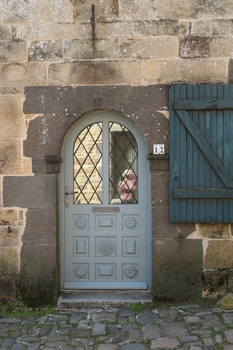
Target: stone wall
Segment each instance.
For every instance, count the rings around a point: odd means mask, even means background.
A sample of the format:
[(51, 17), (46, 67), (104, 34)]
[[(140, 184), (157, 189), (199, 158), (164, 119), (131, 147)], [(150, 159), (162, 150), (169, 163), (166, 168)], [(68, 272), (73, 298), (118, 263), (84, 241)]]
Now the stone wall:
[[(102, 1), (54, 0), (1, 0), (0, 17), (0, 299), (16, 300), (19, 291), (25, 300), (33, 303), (54, 302), (57, 296), (59, 281), (58, 234), (57, 177), (59, 173), (59, 159), (63, 137), (71, 124), (86, 112), (98, 109), (114, 109), (133, 120), (145, 136), (150, 154), (154, 142), (165, 143), (168, 151), (168, 84), (181, 82), (190, 83), (217, 83), (224, 84), (233, 82), (233, 9), (231, 1), (175, 0), (106, 0)], [(232, 288), (232, 262), (231, 253), (232, 235), (230, 226), (223, 228), (218, 226), (214, 234), (212, 228), (191, 225), (177, 226), (168, 223), (168, 170), (167, 165), (161, 169), (157, 162), (151, 159), (152, 184), (161, 184), (164, 191), (158, 193), (157, 186), (152, 186), (153, 267), (154, 293), (155, 297), (184, 298), (181, 290), (188, 289), (188, 297), (199, 297), (202, 289), (205, 295), (221, 294)], [(175, 282), (173, 289), (164, 286), (168, 278)], [(164, 281), (161, 276), (159, 260), (164, 263)], [(200, 264), (203, 269), (203, 287), (201, 287)], [(93, 20), (91, 25), (92, 5), (95, 4)], [(224, 260), (222, 252), (226, 248), (228, 252)], [(194, 276), (199, 276), (199, 282), (195, 285)], [(193, 270), (193, 261), (196, 261), (197, 270)], [(137, 95), (131, 88), (139, 88)], [(160, 96), (160, 89), (167, 91)], [(83, 86), (87, 88), (75, 89)]]

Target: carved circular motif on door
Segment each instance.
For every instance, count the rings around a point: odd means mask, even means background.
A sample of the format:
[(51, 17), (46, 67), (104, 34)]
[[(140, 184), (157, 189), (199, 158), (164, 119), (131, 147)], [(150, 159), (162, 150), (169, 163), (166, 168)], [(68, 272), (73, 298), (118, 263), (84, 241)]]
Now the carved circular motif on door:
[(126, 277), (131, 278), (135, 277), (137, 273), (137, 269), (133, 266), (128, 266), (130, 267), (125, 268), (124, 273)]
[(87, 223), (87, 219), (84, 217), (78, 217), (77, 219), (76, 217), (75, 224), (76, 226), (81, 229), (86, 227)]
[(130, 217), (126, 219), (125, 222), (125, 226), (130, 229), (134, 228), (136, 226), (137, 222), (137, 221), (134, 217)]
[(78, 265), (75, 269), (75, 274), (80, 278), (82, 278), (86, 276), (88, 271), (87, 270), (86, 266), (82, 265)]
[(100, 254), (104, 255), (108, 255), (112, 253), (114, 249), (114, 242), (113, 244), (112, 240), (105, 238), (106, 239), (102, 239), (98, 242), (97, 247), (98, 250)]

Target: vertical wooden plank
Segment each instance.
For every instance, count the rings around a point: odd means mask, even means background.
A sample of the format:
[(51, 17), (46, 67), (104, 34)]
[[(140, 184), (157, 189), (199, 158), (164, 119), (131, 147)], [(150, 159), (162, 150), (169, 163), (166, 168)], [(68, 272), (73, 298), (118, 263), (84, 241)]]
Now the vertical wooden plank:
[[(217, 131), (216, 148), (217, 156), (222, 163), (223, 161), (223, 152), (224, 144), (223, 146), (224, 141), (223, 136), (223, 110), (218, 110), (217, 115)], [(217, 222), (222, 222), (223, 220), (223, 200), (219, 199), (217, 201)], [(218, 99), (222, 99), (224, 98), (223, 93), (223, 85), (218, 85)], [(217, 179), (216, 188), (218, 188), (222, 185), (218, 178)]]
[[(192, 151), (193, 145), (193, 141), (191, 136), (187, 131), (187, 168), (186, 172), (187, 174), (187, 187), (188, 189), (192, 189), (193, 165), (192, 157), (193, 153), (193, 149)], [(193, 210), (193, 201), (192, 199), (188, 199), (186, 200), (187, 204), (187, 222), (193, 222), (193, 214), (192, 216)], [(192, 85), (188, 85), (187, 88), (187, 99), (192, 99)]]
[[(211, 115), (210, 111), (205, 111), (204, 115), (205, 123), (205, 127), (204, 134), (205, 138), (209, 143), (211, 139)], [(210, 165), (207, 159), (205, 159), (204, 163), (205, 171), (204, 169), (205, 177), (204, 184), (204, 188), (208, 189), (211, 187), (210, 178), (210, 174), (211, 170), (210, 169)], [(205, 219), (204, 217), (205, 222), (210, 222), (211, 218), (210, 219), (211, 207), (211, 200), (209, 199), (205, 199), (205, 204), (204, 208), (205, 214)], [(207, 84), (205, 88), (205, 98), (206, 100), (210, 100), (211, 96), (211, 85)]]
[(174, 164), (175, 160), (175, 156), (174, 152), (175, 148), (175, 137), (174, 132), (175, 126), (174, 128), (175, 122), (175, 113), (173, 109), (173, 104), (175, 96), (175, 87), (176, 86), (172, 85), (169, 90), (169, 218), (170, 222), (174, 222), (175, 220), (175, 201), (173, 197), (174, 181), (174, 176), (175, 166)]
[[(185, 188), (187, 187), (186, 178), (186, 165), (187, 159), (186, 161), (187, 155), (186, 134), (187, 132), (185, 127), (181, 121), (180, 128), (180, 154), (181, 152), (180, 159), (181, 168), (180, 171), (180, 182), (181, 188)], [(180, 200), (181, 220), (182, 222), (186, 222), (187, 218), (186, 211), (187, 210), (186, 205), (186, 199), (182, 199)], [(185, 85), (181, 85), (181, 95), (180, 97), (182, 101), (186, 101), (186, 90), (187, 86)]]
[[(214, 152), (215, 151), (216, 153), (216, 141), (217, 135), (216, 137), (217, 131), (217, 113), (214, 109), (211, 113), (211, 129), (210, 144)], [(211, 202), (210, 217), (210, 221), (216, 222), (217, 214), (216, 216), (217, 208), (217, 202), (214, 198)], [(216, 188), (216, 175), (212, 168), (210, 172), (211, 180), (211, 188)], [(211, 88), (211, 99), (216, 100), (217, 98), (217, 87), (216, 85), (212, 85)]]
[[(230, 119), (229, 121), (230, 125), (229, 127), (230, 131), (229, 150), (229, 162), (230, 166), (229, 172), (232, 178), (233, 178), (233, 112), (231, 109), (230, 114)], [(229, 211), (229, 216), (230, 214), (229, 222), (233, 222), (233, 199), (230, 200)], [(232, 101), (233, 99), (233, 85), (230, 85), (229, 90), (229, 97)]]
[[(192, 182), (192, 187), (193, 189), (197, 189), (198, 187), (198, 147), (194, 140), (191, 142), (193, 143), (192, 156), (193, 165)], [(198, 222), (198, 199), (193, 199), (193, 220), (194, 222)], [(193, 86), (192, 98), (195, 100), (198, 100), (198, 86)], [(198, 111), (192, 111), (192, 118), (195, 124), (198, 126)]]
[[(204, 188), (204, 180), (205, 176), (204, 171), (205, 171), (204, 162), (204, 156), (201, 149), (199, 149), (198, 152), (198, 187), (200, 188)], [(203, 199), (199, 199), (198, 204), (198, 222), (203, 223), (205, 220), (205, 200)], [(204, 111), (200, 110), (198, 114), (198, 127), (203, 136), (205, 132), (205, 125), (204, 121), (205, 115)], [(200, 85), (199, 88), (198, 95), (198, 99), (200, 100), (204, 100), (205, 98), (205, 85)]]
[[(230, 173), (230, 111), (228, 110), (224, 110), (223, 113), (223, 164), (226, 169), (227, 169), (228, 173)], [(230, 206), (230, 201), (229, 199), (225, 199), (221, 202), (223, 202), (223, 222), (229, 222), (230, 218), (230, 214), (229, 210)], [(229, 101), (230, 97), (230, 89), (229, 85), (225, 85), (224, 88), (224, 99)]]
[[(175, 163), (174, 161), (175, 168), (175, 172), (178, 171), (179, 177), (178, 175), (178, 179), (174, 181), (174, 188), (176, 189), (180, 188), (181, 174), (180, 176), (181, 166), (181, 158), (180, 154), (181, 144), (181, 122), (179, 117), (175, 114), (175, 119), (174, 132), (175, 136), (174, 143), (174, 155)], [(181, 204), (180, 200), (177, 200), (175, 204), (175, 221), (180, 222), (181, 218)], [(181, 97), (181, 86), (176, 84), (175, 89), (175, 99), (176, 101), (180, 101)]]

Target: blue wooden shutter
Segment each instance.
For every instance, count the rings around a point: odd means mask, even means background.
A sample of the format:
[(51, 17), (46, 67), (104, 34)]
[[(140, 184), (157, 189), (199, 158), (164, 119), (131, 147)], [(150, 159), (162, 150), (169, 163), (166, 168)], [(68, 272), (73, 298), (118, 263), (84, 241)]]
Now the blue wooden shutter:
[(170, 136), (169, 153), (170, 189), (169, 216), (170, 222), (221, 223), (228, 223), (233, 222), (233, 85), (192, 85), (178, 84), (170, 86), (170, 104), (169, 124)]

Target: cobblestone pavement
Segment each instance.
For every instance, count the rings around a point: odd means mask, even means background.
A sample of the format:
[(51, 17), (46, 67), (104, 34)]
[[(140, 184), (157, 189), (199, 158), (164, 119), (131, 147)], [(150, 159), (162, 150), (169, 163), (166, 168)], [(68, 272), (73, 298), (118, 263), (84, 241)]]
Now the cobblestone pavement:
[(126, 308), (116, 309), (107, 309), (59, 310), (56, 315), (47, 315), (40, 317), (34, 317), (14, 318), (4, 317), (0, 318), (0, 349), (6, 349), (23, 350), (46, 349), (50, 350), (55, 349), (69, 350), (69, 349), (92, 350), (143, 350), (147, 349), (212, 350), (218, 349), (227, 350), (233, 350), (233, 310), (229, 312), (221, 309), (203, 307), (196, 305), (187, 305), (176, 307), (153, 309), (151, 308), (136, 312)]

